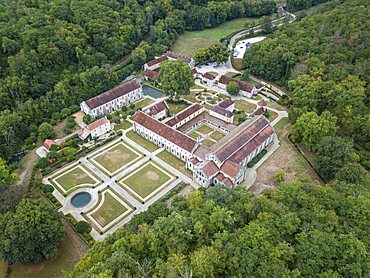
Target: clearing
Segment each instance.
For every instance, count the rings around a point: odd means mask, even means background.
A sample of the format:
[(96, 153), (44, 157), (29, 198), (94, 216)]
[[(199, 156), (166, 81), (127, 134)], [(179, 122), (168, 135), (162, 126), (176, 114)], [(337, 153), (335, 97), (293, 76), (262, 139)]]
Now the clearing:
[(274, 127), (280, 141), (280, 146), (257, 170), (257, 179), (250, 189), (254, 194), (258, 194), (267, 189), (271, 189), (276, 187), (274, 180), (274, 178), (279, 171), (283, 170), (285, 174), (285, 181), (291, 181), (303, 178), (311, 180), (318, 184), (322, 183), (321, 179), (318, 176), (302, 155), (294, 146), (290, 141), (288, 137), (290, 133), (292, 125), (289, 122), (288, 118), (282, 118)]
[(226, 37), (232, 33), (241, 30), (245, 29), (248, 24), (252, 26), (256, 24), (257, 19), (247, 18), (241, 18), (239, 19), (232, 20), (213, 28), (205, 29), (200, 31), (196, 31), (186, 32), (179, 37), (174, 45), (172, 49), (173, 51), (190, 57), (194, 57), (196, 50), (208, 47), (214, 44), (219, 43), (221, 39)]

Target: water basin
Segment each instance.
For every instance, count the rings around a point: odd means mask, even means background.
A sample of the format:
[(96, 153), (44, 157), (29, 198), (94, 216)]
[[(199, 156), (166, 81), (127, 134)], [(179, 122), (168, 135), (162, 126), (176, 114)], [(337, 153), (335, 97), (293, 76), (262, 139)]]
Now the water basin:
[(72, 205), (79, 208), (82, 207), (86, 206), (91, 200), (91, 194), (87, 192), (81, 192), (74, 195), (71, 200)]

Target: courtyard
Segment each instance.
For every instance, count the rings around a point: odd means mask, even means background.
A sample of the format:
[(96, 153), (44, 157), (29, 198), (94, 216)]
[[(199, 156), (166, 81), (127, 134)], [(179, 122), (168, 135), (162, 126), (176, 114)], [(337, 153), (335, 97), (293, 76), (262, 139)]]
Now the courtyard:
[(205, 123), (206, 124), (202, 124), (198, 127), (189, 131), (187, 135), (193, 138), (194, 139), (198, 140), (205, 145), (205, 146), (210, 147), (216, 143), (220, 140), (226, 135), (224, 131), (222, 131), (215, 127), (209, 124)]

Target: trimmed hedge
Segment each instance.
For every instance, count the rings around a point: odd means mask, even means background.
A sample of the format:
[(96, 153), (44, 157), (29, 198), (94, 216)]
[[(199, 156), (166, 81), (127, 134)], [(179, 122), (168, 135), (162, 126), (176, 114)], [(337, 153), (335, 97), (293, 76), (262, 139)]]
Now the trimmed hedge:
[(259, 154), (250, 161), (247, 165), (247, 167), (252, 167), (259, 162), (264, 155), (268, 152), (267, 149), (263, 149)]

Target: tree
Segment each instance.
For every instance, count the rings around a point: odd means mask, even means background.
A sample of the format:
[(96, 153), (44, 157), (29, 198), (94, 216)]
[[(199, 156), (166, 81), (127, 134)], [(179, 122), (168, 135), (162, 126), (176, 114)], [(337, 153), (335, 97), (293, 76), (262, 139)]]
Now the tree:
[(217, 251), (212, 247), (205, 246), (200, 249), (194, 252), (191, 256), (190, 261), (190, 265), (192, 270), (195, 277), (215, 277), (217, 272), (218, 265), (220, 264), (220, 257)]
[(56, 255), (58, 243), (65, 235), (65, 231), (62, 224), (60, 215), (52, 208), (40, 199), (23, 199), (17, 207), (15, 213), (9, 212), (0, 217), (0, 258), (7, 260), (10, 263), (18, 263), (37, 262), (54, 257)]
[(218, 43), (206, 48), (202, 48), (197, 50), (195, 54), (195, 60), (199, 63), (204, 63), (210, 61), (215, 62), (218, 64), (226, 63), (228, 60), (230, 53), (230, 52), (227, 46), (223, 44)]
[(83, 121), (85, 124), (89, 124), (93, 122), (94, 121), (93, 117), (88, 114), (87, 114), (83, 116)]
[(240, 89), (240, 87), (238, 83), (234, 81), (232, 81), (227, 84), (227, 92), (232, 95), (237, 95), (239, 93)]
[(17, 175), (13, 173), (12, 172), (10, 168), (2, 158), (0, 158), (0, 186), (8, 186), (15, 182), (17, 179)]
[(308, 112), (299, 117), (292, 130), (291, 137), (294, 142), (300, 142), (311, 150), (317, 150), (319, 143), (326, 136), (335, 134), (336, 130), (336, 118), (330, 112), (326, 111), (319, 116), (314, 112)]
[(51, 124), (44, 122), (39, 127), (38, 131), (39, 137), (43, 140), (49, 138), (49, 139), (54, 137), (55, 135), (55, 131), (54, 133), (53, 126)]
[(174, 61), (167, 61), (161, 64), (161, 70), (159, 74), (159, 80), (162, 86), (162, 88), (165, 94), (171, 97), (179, 97), (182, 95), (186, 95), (189, 93), (190, 89), (194, 84), (194, 79), (190, 68), (188, 64), (180, 60)]
[(353, 145), (352, 142), (341, 137), (335, 136), (329, 136), (322, 139), (318, 146), (317, 157), (317, 162), (315, 166), (316, 169), (325, 180), (329, 180), (333, 178), (340, 168), (352, 160)]
[(357, 163), (349, 163), (345, 165), (337, 172), (337, 173), (335, 177), (338, 181), (339, 180), (354, 184), (358, 184), (369, 185), (369, 177), (366, 171), (362, 166)]

